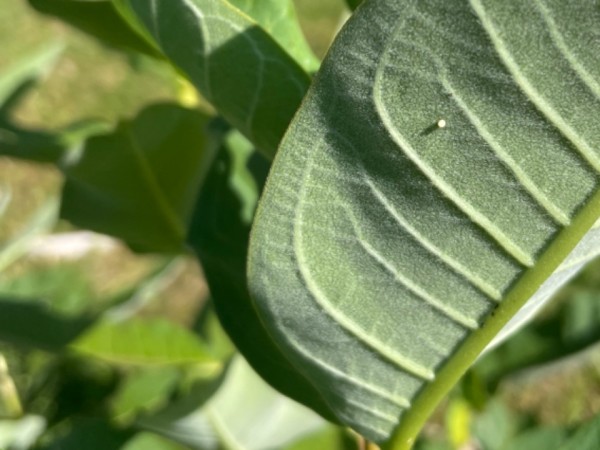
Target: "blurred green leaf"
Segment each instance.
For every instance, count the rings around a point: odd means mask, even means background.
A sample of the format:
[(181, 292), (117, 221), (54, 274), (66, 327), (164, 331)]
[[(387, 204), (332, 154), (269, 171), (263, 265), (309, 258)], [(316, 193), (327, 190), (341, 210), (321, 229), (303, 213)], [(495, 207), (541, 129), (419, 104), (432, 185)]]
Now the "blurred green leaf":
[(185, 445), (195, 450), (204, 450), (217, 448), (218, 444), (216, 435), (208, 420), (200, 410), (222, 385), (227, 371), (223, 371), (212, 378), (198, 379), (190, 386), (181, 390), (176, 397), (163, 409), (152, 415), (139, 417), (135, 423), (138, 428), (151, 431)]
[(73, 124), (57, 132), (51, 132), (24, 128), (13, 122), (11, 116), (13, 109), (17, 106), (24, 96), (40, 77), (52, 68), (62, 49), (62, 45), (55, 43), (22, 58), (13, 64), (0, 75), (0, 155), (38, 162), (61, 164), (64, 158), (69, 156), (70, 150), (74, 151), (81, 142), (89, 135), (106, 130), (106, 123), (91, 120)]
[[(115, 391), (120, 376), (114, 368), (102, 361), (97, 359), (83, 357), (79, 355), (65, 354), (58, 358), (54, 358), (47, 369), (47, 383), (45, 395), (50, 396), (50, 403), (44, 412), (50, 427), (58, 426), (79, 417), (104, 417), (107, 403)], [(29, 398), (35, 394), (28, 393)]]
[(52, 312), (44, 305), (36, 301), (28, 301), (21, 299), (1, 297), (0, 302), (0, 340), (29, 348), (40, 349), (55, 352), (61, 351), (81, 334), (92, 323), (94, 319), (84, 317), (74, 318), (67, 318)]
[(209, 129), (209, 118), (196, 111), (174, 105), (164, 104), (147, 107), (131, 122), (122, 122), (113, 133), (94, 137), (87, 140), (81, 158), (65, 170), (67, 178), (63, 192), (61, 216), (78, 226), (120, 238), (137, 251), (182, 252), (187, 231), (187, 227), (196, 196), (212, 160), (214, 151), (213, 138)]
[(48, 72), (54, 65), (63, 49), (63, 44), (56, 42), (45, 46), (36, 51), (22, 57), (11, 65), (0, 74), (0, 117), (6, 116), (14, 104), (19, 98), (23, 88), (27, 86), (29, 83), (34, 82), (41, 76)]
[(482, 446), (482, 450), (499, 450), (505, 448), (504, 446), (517, 434), (519, 427), (518, 418), (502, 403), (498, 400), (489, 403), (485, 411), (474, 420), (472, 427), (473, 434), (477, 437)]
[(136, 318), (124, 321), (113, 321), (109, 319), (105, 319), (99, 322), (72, 344), (72, 348), (80, 352), (114, 363), (122, 365), (166, 365), (197, 364), (206, 365), (206, 370), (211, 371), (219, 369), (221, 365), (213, 356), (209, 354), (202, 342), (192, 333), (181, 326), (163, 319), (147, 319)]
[(122, 381), (115, 395), (111, 401), (111, 414), (118, 423), (126, 424), (130, 424), (138, 415), (151, 413), (164, 406), (173, 392), (180, 378), (180, 371), (175, 367), (166, 366), (168, 367), (147, 368), (127, 374), (126, 378)]
[(123, 448), (123, 450), (186, 450), (187, 448), (170, 440), (164, 438), (155, 434), (146, 432), (139, 433), (126, 444)]
[[(520, 434), (510, 441), (503, 449), (508, 450), (529, 450), (536, 449), (555, 450), (559, 448), (561, 443), (565, 441), (567, 434), (565, 430), (557, 427), (541, 427), (528, 430)], [(584, 450), (582, 447), (576, 447), (580, 450)], [(594, 447), (592, 448), (596, 449), (599, 447)]]
[(4, 271), (5, 269), (21, 257), (29, 248), (34, 238), (50, 230), (56, 223), (58, 216), (58, 200), (55, 198), (50, 198), (35, 211), (16, 236), (11, 237), (8, 241), (0, 243), (0, 272)]
[(323, 429), (309, 435), (301, 438), (288, 446), (284, 447), (284, 450), (343, 450), (357, 450), (357, 438), (350, 435), (348, 431), (340, 427), (332, 425), (326, 425)]
[(600, 448), (600, 414), (599, 414), (587, 423), (580, 427), (560, 448), (560, 450), (596, 450)]
[(33, 415), (27, 415), (18, 420), (0, 420), (0, 448), (14, 450), (30, 450), (34, 443), (43, 432), (46, 426), (46, 421), (44, 417)]
[(237, 128), (269, 157), (273, 157), (281, 138), (300, 103), (310, 83), (309, 77), (291, 57), (265, 31), (246, 15), (222, 0), (125, 0), (131, 9), (152, 35), (164, 53), (192, 82), (203, 95), (227, 121)]
[(37, 450), (120, 450), (124, 445), (134, 434), (133, 430), (120, 429), (113, 426), (106, 421), (101, 419), (80, 419), (70, 422), (68, 430), (55, 438), (50, 442), (38, 448)]
[(8, 364), (4, 355), (0, 353), (0, 419), (15, 419), (21, 417), (23, 413), (23, 410), (20, 398), (13, 379), (10, 374)]
[(214, 302), (211, 299), (204, 308), (193, 327), (195, 332), (199, 334), (203, 339), (213, 355), (222, 360), (227, 360), (235, 353), (236, 349), (226, 332), (223, 328), (219, 320), (214, 306)]
[[(257, 315), (246, 288), (246, 258), (250, 227), (249, 223), (243, 221), (243, 200), (232, 186), (231, 180), (235, 175), (229, 151), (224, 147), (215, 161), (199, 198), (190, 230), (189, 243), (198, 254), (203, 267), (220, 321), (234, 343), (255, 370), (272, 386), (295, 400), (312, 408), (334, 422), (333, 416), (319, 394), (315, 390), (291, 364), (270, 338)], [(257, 186), (263, 186), (268, 164), (261, 156), (246, 161), (246, 167), (252, 164)]]
[(93, 308), (97, 301), (91, 287), (90, 282), (82, 268), (77, 264), (60, 263), (47, 266), (36, 267), (26, 270), (21, 274), (15, 277), (7, 279), (0, 278), (0, 296), (11, 296), (21, 298), (38, 298), (40, 302), (45, 303), (51, 311), (70, 316), (82, 313)]
[(326, 426), (326, 422), (308, 409), (282, 396), (266, 384), (241, 357), (234, 359), (223, 384), (217, 393), (207, 405), (205, 412), (225, 447), (249, 450), (266, 450), (274, 448), (283, 448), (297, 440), (313, 433)]
[(202, 405), (182, 398), (190, 406), (196, 403), (196, 408), (177, 408), (173, 411), (159, 413), (154, 417), (141, 419), (139, 423), (143, 428), (160, 434), (197, 450), (203, 450), (220, 448), (242, 450), (261, 450), (284, 449), (293, 444), (301, 444), (305, 437), (308, 442), (343, 444), (335, 447), (314, 447), (334, 450), (343, 449), (348, 440), (341, 432), (337, 435), (327, 423), (313, 412), (280, 394), (267, 385), (248, 365), (239, 355), (233, 361), (226, 374), (223, 382), (216, 393), (202, 409), (197, 408)]
[(104, 44), (120, 49), (140, 52), (155, 57), (160, 57), (160, 53), (134, 31), (118, 13), (110, 0), (28, 0), (29, 4), (37, 11), (60, 19), (100, 40)]
[(59, 136), (47, 132), (31, 130), (26, 130), (12, 123), (9, 115), (23, 96), (39, 77), (51, 69), (62, 50), (62, 45), (55, 43), (23, 57), (11, 65), (0, 74), (0, 155), (9, 156), (48, 162), (54, 162), (60, 160), (65, 150), (65, 146)]
[(309, 73), (315, 72), (318, 68), (320, 63), (308, 45), (299, 24), (294, 4), (292, 0), (226, 0), (230, 3), (234, 5), (253, 19), (266, 31), (267, 31), (284, 50), (293, 57), (304, 70)]

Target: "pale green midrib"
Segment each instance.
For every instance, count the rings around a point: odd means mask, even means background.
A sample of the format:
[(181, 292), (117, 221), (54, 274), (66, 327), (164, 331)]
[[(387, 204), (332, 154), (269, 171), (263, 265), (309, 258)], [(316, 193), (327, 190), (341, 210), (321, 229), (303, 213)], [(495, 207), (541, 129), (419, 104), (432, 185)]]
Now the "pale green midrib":
[(529, 177), (528, 175), (505, 150), (497, 141), (478, 116), (471, 110), (467, 104), (446, 78), (442, 77), (441, 80), (443, 85), (452, 95), (453, 99), (465, 114), (480, 135), (499, 158), (513, 173), (523, 187), (538, 204), (554, 221), (560, 225), (565, 226), (570, 223), (570, 219), (567, 214), (552, 202), (538, 187)]
[(144, 156), (133, 135), (128, 129), (126, 134), (133, 150), (133, 154), (138, 163), (142, 176), (146, 181), (148, 186), (156, 199), (160, 210), (168, 227), (172, 231), (178, 242), (183, 242), (186, 235), (185, 225), (180, 221), (176, 212), (174, 211), (147, 160)]
[(561, 230), (540, 256), (534, 266), (526, 270), (511, 289), (507, 292), (504, 300), (479, 330), (474, 331), (458, 348), (451, 358), (437, 371), (436, 378), (433, 382), (425, 386), (413, 401), (413, 406), (404, 416), (390, 439), (382, 446), (382, 450), (408, 450), (427, 419), (439, 402), (456, 383), (486, 346), (539, 288), (554, 272), (600, 217), (600, 189), (596, 191), (574, 217), (570, 225)]
[(462, 277), (478, 290), (492, 301), (499, 302), (502, 295), (499, 290), (494, 287), (469, 270), (468, 268), (457, 261), (450, 255), (445, 253), (431, 242), (414, 227), (403, 217), (399, 213), (387, 200), (383, 194), (368, 177), (363, 168), (363, 175), (366, 179), (366, 183), (375, 197), (383, 206), (397, 223), (414, 238), (417, 243), (439, 260), (453, 272)]
[(347, 332), (356, 337), (359, 342), (376, 352), (399, 368), (425, 381), (433, 380), (434, 373), (429, 369), (404, 356), (372, 336), (338, 310), (327, 299), (308, 270), (308, 264), (303, 253), (302, 217), (303, 205), (306, 186), (306, 182), (310, 174), (314, 155), (319, 145), (314, 149), (310, 154), (303, 174), (298, 194), (298, 202), (295, 209), (296, 213), (292, 223), (293, 245), (298, 268), (306, 289), (312, 299), (340, 326)]
[(370, 257), (376, 261), (378, 265), (391, 275), (399, 284), (436, 310), (447, 318), (464, 328), (471, 331), (476, 329), (480, 326), (475, 319), (469, 317), (449, 306), (435, 296), (426, 291), (424, 288), (404, 275), (380, 254), (364, 237), (355, 219), (350, 211), (346, 207), (345, 209), (358, 243)]
[(470, 0), (471, 6), (479, 18), (482, 25), (489, 37), (499, 56), (517, 84), (537, 108), (558, 131), (566, 138), (596, 172), (600, 172), (600, 157), (596, 155), (593, 149), (561, 116), (531, 83), (522, 72), (518, 64), (513, 58), (503, 40), (500, 36), (493, 23), (480, 0)]
[(568, 60), (574, 70), (595, 96), (600, 100), (600, 85), (592, 75), (587, 70), (568, 46), (560, 32), (549, 9), (542, 0), (533, 0), (534, 5), (538, 8), (544, 21), (546, 24), (551, 37), (556, 46), (564, 57)]

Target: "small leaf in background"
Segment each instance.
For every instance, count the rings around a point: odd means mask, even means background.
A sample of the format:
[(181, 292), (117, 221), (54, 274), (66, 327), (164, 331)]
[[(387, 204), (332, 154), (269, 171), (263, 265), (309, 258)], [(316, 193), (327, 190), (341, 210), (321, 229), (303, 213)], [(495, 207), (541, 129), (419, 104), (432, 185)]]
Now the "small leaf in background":
[(153, 412), (166, 405), (178, 382), (181, 374), (177, 367), (166, 367), (148, 368), (141, 371), (134, 371), (126, 375), (110, 403), (111, 412), (114, 420), (121, 424), (131, 424), (137, 416), (142, 414), (146, 415)]
[(292, 0), (226, 0), (237, 7), (253, 19), (268, 33), (272, 36), (275, 40), (287, 53), (291, 55), (306, 72), (310, 73), (315, 72), (318, 68), (320, 63), (308, 45), (299, 24), (294, 4)]
[(207, 100), (213, 105), (224, 118), (253, 142), (267, 157), (272, 158), (284, 133), (307, 90), (311, 79), (268, 33), (247, 16), (224, 1), (204, 0), (126, 0), (132, 10), (160, 46), (167, 58), (186, 75)]
[(147, 107), (133, 121), (121, 123), (115, 132), (106, 135), (96, 136), (86, 141), (81, 158), (66, 169), (66, 181), (63, 192), (61, 216), (78, 226), (120, 238), (133, 248), (140, 251), (182, 252), (188, 223), (198, 191), (210, 166), (215, 151), (209, 126), (210, 119), (198, 112), (174, 105), (164, 104)]
[(155, 57), (160, 57), (160, 53), (135, 32), (131, 28), (127, 23), (118, 13), (110, 0), (28, 0), (29, 4), (37, 11), (60, 19), (98, 39), (102, 43), (115, 48), (140, 52)]
[(206, 349), (205, 345), (193, 333), (179, 325), (162, 319), (147, 319), (135, 318), (124, 321), (112, 321), (108, 319), (99, 322), (71, 345), (74, 350), (120, 365), (170, 365), (193, 364), (203, 365), (209, 372), (220, 369), (221, 365)]

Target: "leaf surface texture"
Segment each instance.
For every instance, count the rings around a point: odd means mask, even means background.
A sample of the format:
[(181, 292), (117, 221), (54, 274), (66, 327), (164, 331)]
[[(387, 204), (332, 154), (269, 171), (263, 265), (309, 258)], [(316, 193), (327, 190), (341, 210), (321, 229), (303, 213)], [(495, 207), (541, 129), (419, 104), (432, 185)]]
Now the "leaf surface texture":
[[(543, 286), (546, 297), (555, 290), (564, 267), (551, 276), (599, 217), (598, 177), (600, 162), (599, 92), (600, 52), (591, 50), (600, 23), (597, 2), (584, 1), (571, 6), (557, 0), (382, 1), (366, 1), (340, 33), (279, 150), (254, 225), (249, 264), (250, 289), (268, 330), (299, 371), (311, 381), (340, 419), (377, 443), (411, 440), (437, 402), (507, 322)], [(593, 238), (581, 252), (588, 258), (596, 252)]]

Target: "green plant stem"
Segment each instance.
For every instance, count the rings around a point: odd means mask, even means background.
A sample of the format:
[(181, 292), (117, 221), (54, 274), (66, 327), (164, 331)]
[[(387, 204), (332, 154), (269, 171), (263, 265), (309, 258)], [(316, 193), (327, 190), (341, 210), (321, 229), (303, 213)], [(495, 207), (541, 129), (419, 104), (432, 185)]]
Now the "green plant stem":
[(482, 327), (474, 332), (464, 341), (450, 360), (441, 368), (435, 380), (425, 387), (416, 398), (411, 408), (401, 420), (390, 439), (382, 446), (382, 450), (408, 450), (412, 448), (421, 429), (436, 407), (443, 398), (458, 381), (479, 355), (504, 326), (539, 288), (543, 283), (557, 268), (594, 224), (600, 215), (600, 192), (596, 192), (568, 226), (564, 227), (543, 253), (535, 266), (526, 271), (510, 290), (502, 302), (486, 321)]

